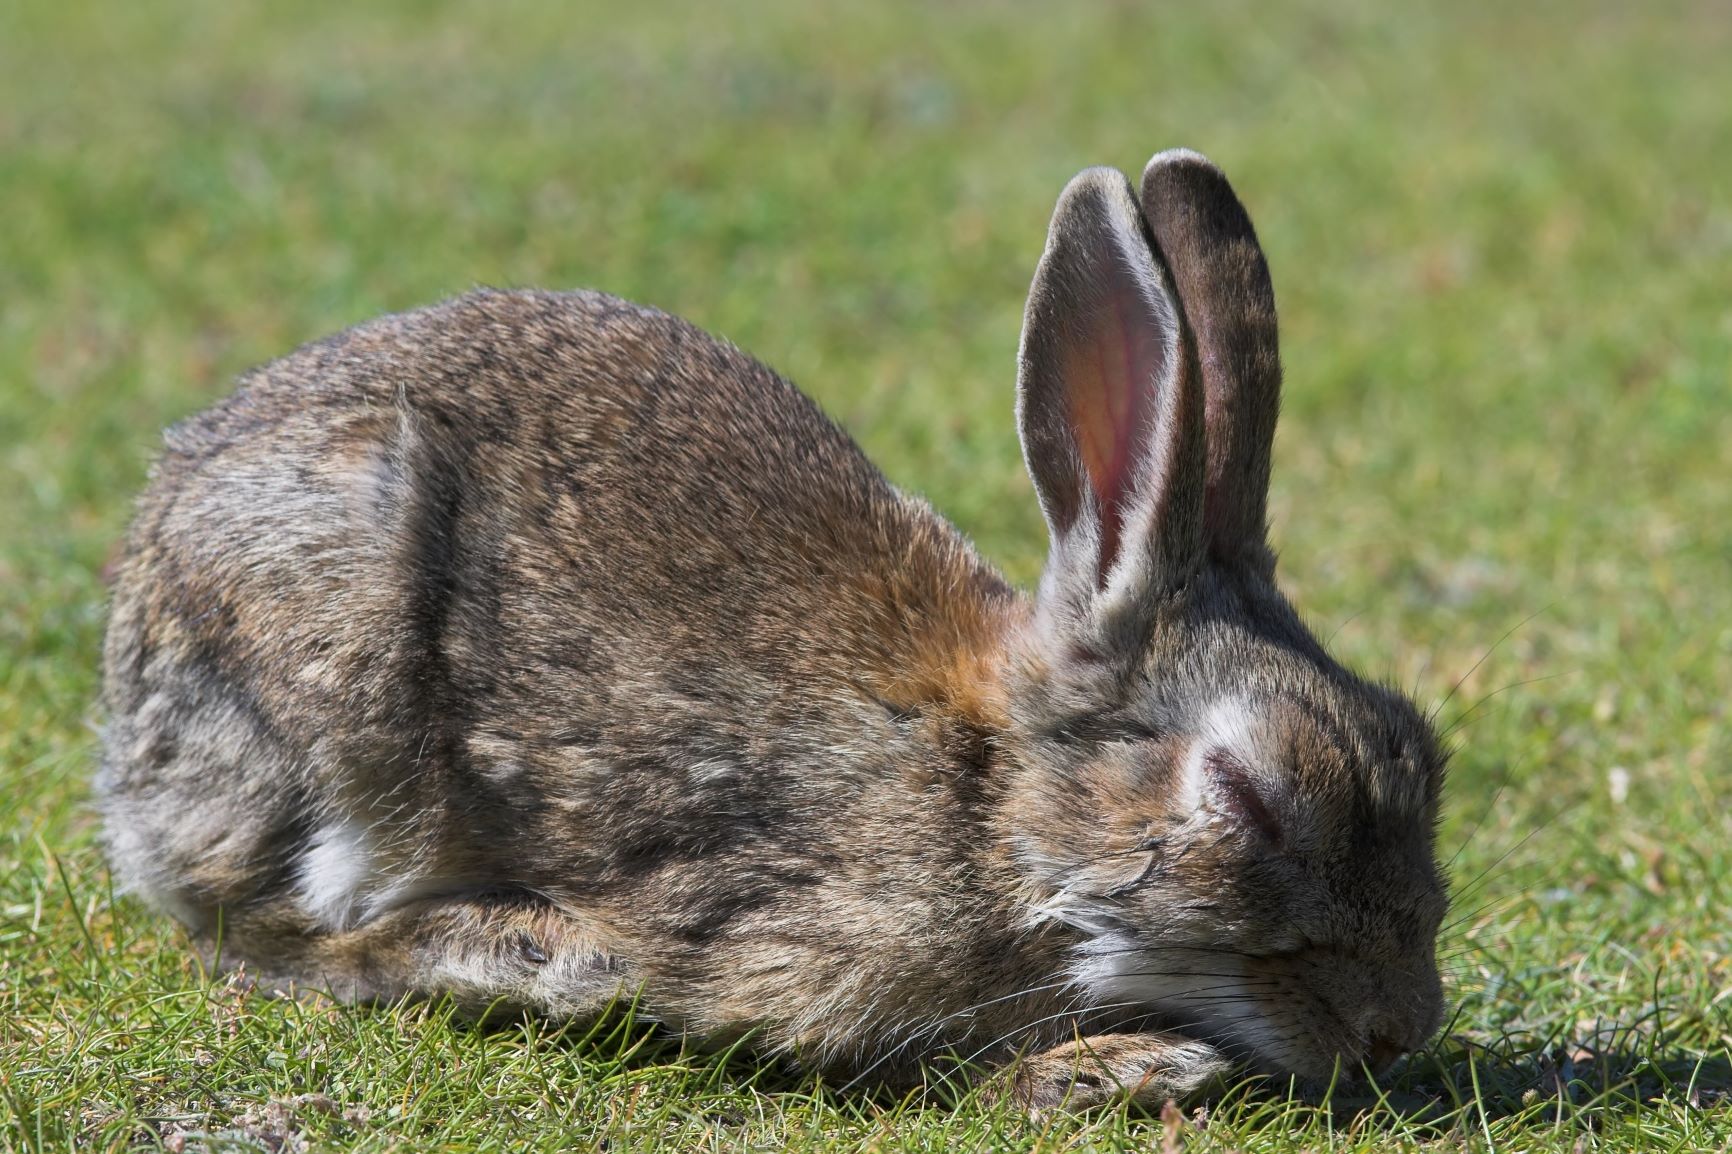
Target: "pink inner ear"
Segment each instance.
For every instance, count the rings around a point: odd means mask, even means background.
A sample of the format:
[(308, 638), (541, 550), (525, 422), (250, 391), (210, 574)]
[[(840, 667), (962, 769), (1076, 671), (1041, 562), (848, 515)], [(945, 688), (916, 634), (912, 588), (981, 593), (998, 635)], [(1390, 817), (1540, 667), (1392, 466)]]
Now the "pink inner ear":
[(1123, 529), (1138, 472), (1145, 467), (1147, 434), (1152, 428), (1157, 397), (1158, 331), (1134, 284), (1127, 279), (1114, 287), (1097, 315), (1098, 327), (1076, 350), (1064, 372), (1070, 420), (1089, 483), (1101, 512), (1101, 542), (1097, 583), (1103, 587), (1119, 555)]

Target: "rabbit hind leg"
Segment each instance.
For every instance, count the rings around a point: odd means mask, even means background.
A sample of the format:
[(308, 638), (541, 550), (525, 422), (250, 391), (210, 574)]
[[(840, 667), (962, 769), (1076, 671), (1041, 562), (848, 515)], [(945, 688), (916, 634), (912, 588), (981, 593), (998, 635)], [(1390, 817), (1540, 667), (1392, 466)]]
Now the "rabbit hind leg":
[(512, 892), (425, 899), (382, 915), (354, 929), (273, 936), (268, 914), (236, 927), (238, 948), (224, 962), (242, 961), (264, 983), (288, 993), (319, 992), (345, 1002), (377, 1002), (401, 999), (450, 997), (463, 1013), (476, 1017), (498, 1009), (523, 1010), (558, 1019), (594, 1015), (635, 988), (622, 966), (604, 950), (600, 936), (581, 920), (541, 900)]

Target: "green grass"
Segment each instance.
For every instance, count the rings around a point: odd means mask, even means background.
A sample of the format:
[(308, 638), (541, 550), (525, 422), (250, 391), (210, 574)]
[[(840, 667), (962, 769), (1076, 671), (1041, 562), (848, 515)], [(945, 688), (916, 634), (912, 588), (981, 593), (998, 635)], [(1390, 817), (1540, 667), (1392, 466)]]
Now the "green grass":
[(896, 481), (927, 494), (1023, 583), (1036, 576), (1045, 544), (1010, 422), (1013, 357), (1022, 301), (1057, 189), (1087, 163), (1136, 168), (1154, 149), (1185, 143), (1222, 162), (1253, 211), (1275, 272), (1289, 373), (1272, 505), (1286, 584), (1343, 658), (1408, 685), (1460, 729), (1442, 842), (1464, 894), (1445, 941), (1455, 1015), (1434, 1047), (1408, 1064), (1386, 1101), (1315, 1105), (1244, 1087), (1170, 1139), (1187, 1149), (1723, 1150), (1732, 1138), (1732, 82), (1732, 16), (1716, 3), (1194, 5), (1163, 17), (1129, 5), (692, 6), (376, 5), (96, 4), (18, 0), (0, 14), (0, 1143), (23, 1150), (176, 1145), (201, 1132), (217, 1147), (740, 1149), (1156, 1149), (1161, 1121), (1115, 1112), (1034, 1127), (940, 1088), (905, 1102), (835, 1095), (794, 1072), (690, 1054), (619, 1015), (592, 1031), (457, 1025), (435, 1006), (363, 1012), (250, 998), (200, 971), (171, 924), (113, 893), (85, 812), (104, 601), (99, 573), (166, 424), (215, 399), (236, 371), (346, 324), (485, 283), (599, 287), (678, 312), (733, 339), (798, 380), (853, 430)]

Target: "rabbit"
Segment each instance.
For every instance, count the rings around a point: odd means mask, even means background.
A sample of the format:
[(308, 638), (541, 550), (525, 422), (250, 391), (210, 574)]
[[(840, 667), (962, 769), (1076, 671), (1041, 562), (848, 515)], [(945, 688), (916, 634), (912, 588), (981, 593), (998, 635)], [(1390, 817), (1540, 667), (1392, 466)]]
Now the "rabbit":
[(1137, 188), (1114, 168), (1085, 169), (1062, 191), (1028, 299), (1018, 359), (1016, 416), (1025, 462), (1051, 541), (1035, 593), (1015, 590), (928, 504), (895, 488), (805, 394), (735, 348), (672, 316), (593, 292), (483, 291), (355, 327), (246, 374), (234, 395), (170, 430), (118, 562), (104, 654), (105, 747), (95, 789), (118, 883), (185, 924), (196, 943), (275, 986), (357, 1001), (442, 996), (475, 1013), (500, 1004), (557, 1019), (593, 1016), (623, 996), (654, 1021), (708, 1044), (746, 1044), (840, 1076), (912, 1079), (943, 1054), (970, 1059), (1033, 1110), (1192, 1095), (1238, 1070), (1312, 1078), (1383, 1069), (1437, 1029), (1442, 1004), (1435, 945), (1447, 899), (1434, 848), (1445, 752), (1413, 702), (1336, 664), (1277, 588), (1264, 514), (1281, 375), (1271, 278), (1249, 219), (1221, 171), (1196, 152), (1155, 155)]

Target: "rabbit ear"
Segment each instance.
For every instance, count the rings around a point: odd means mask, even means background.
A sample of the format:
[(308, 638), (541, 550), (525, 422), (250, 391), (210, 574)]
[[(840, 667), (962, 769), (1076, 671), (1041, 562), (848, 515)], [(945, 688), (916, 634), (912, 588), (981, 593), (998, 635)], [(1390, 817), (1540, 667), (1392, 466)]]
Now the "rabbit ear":
[(1266, 546), (1266, 502), (1281, 377), (1274, 296), (1267, 265), (1249, 218), (1221, 171), (1200, 154), (1180, 149), (1156, 154), (1143, 173), (1140, 204), (1157, 252), (1171, 270), (1184, 316), (1194, 332), (1204, 388), (1208, 459), (1204, 518), (1210, 556), (1226, 561), (1247, 559), (1265, 567), (1270, 561)]
[(1186, 578), (1200, 561), (1204, 434), (1195, 357), (1169, 279), (1148, 242), (1130, 183), (1118, 170), (1094, 167), (1073, 178), (1060, 197), (1027, 304), (1019, 358), (1018, 421), (1025, 459), (1049, 527), (1052, 545), (1040, 600), (1048, 616), (1086, 624), (1084, 645), (1117, 649), (1139, 644), (1156, 594)]

